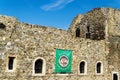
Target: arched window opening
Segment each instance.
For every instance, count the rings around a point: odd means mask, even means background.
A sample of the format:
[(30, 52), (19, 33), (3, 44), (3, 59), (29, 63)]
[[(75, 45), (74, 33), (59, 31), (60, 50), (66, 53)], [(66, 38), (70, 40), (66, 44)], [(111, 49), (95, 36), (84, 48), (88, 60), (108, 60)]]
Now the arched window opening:
[(85, 73), (85, 62), (83, 60), (80, 64), (80, 69), (79, 67), (80, 73)]
[(118, 80), (118, 76), (115, 72), (113, 75), (113, 80)]
[(87, 28), (86, 38), (90, 38), (90, 27), (88, 25)]
[(96, 69), (97, 73), (101, 73), (101, 63), (99, 61), (96, 66)]
[(0, 29), (5, 29), (6, 27), (4, 24), (0, 22)]
[(37, 60), (36, 60), (34, 68), (35, 69), (35, 73), (42, 73), (43, 60), (39, 59)]
[(88, 25), (87, 27), (87, 31), (89, 34), (90, 31), (90, 27)]
[(78, 27), (76, 30), (76, 37), (80, 37), (80, 29)]

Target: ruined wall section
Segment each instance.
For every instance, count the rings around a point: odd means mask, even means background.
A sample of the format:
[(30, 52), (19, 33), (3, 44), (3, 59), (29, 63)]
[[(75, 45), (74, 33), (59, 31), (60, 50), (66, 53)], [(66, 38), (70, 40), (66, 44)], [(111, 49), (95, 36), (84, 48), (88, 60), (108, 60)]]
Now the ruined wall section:
[(76, 37), (75, 32), (76, 34), (76, 29), (79, 28), (80, 23), (82, 18), (83, 18), (84, 15), (80, 15), (82, 14), (78, 15), (75, 17), (74, 18), (68, 30), (69, 34), (73, 35), (71, 36), (75, 38)]
[(85, 14), (80, 23), (80, 27), (79, 25), (81, 32), (80, 30), (81, 34), (80, 33), (81, 37), (85, 38), (89, 38), (93, 40), (101, 40), (105, 39), (105, 22), (106, 18), (103, 13), (102, 13), (100, 8), (97, 8), (91, 11), (86, 14)]
[(106, 17), (106, 21), (107, 19), (106, 23), (108, 27), (108, 35), (111, 36), (119, 36), (120, 34), (120, 16), (119, 18), (120, 14), (120, 10), (116, 9), (108, 8), (101, 8), (101, 9), (103, 13)]
[[(76, 16), (72, 22), (71, 27), (70, 25), (69, 32), (70, 30), (72, 34), (75, 38), (76, 36), (76, 29), (79, 28), (80, 30), (80, 37), (83, 38), (88, 38), (89, 36), (89, 39), (96, 40), (100, 40), (105, 39), (105, 35), (106, 33), (105, 28), (106, 30), (106, 25), (105, 20), (106, 22), (106, 17), (105, 16), (101, 10), (101, 8), (96, 8), (93, 10), (88, 12), (87, 14), (81, 15)], [(89, 27), (89, 31), (88, 29)]]
[[(89, 35), (90, 35), (90, 39), (95, 40), (108, 39), (108, 36), (112, 35), (113, 36), (119, 36), (120, 34), (120, 20), (119, 16), (120, 14), (120, 10), (109, 8), (96, 8), (83, 15), (79, 15), (74, 18), (70, 27), (68, 31), (75, 37), (76, 35), (76, 29), (79, 28), (80, 30), (80, 37), (82, 38), (86, 38), (87, 35), (85, 34), (89, 32), (88, 36)], [(88, 32), (88, 28), (89, 26), (89, 30)]]

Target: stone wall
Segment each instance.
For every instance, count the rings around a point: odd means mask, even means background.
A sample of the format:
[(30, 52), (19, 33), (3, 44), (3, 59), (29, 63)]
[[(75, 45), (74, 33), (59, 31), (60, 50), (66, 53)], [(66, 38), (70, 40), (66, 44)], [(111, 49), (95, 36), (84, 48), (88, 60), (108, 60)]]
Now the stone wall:
[[(111, 38), (99, 40), (93, 40), (92, 38), (88, 39), (85, 38), (85, 34), (82, 32), (85, 32), (84, 25), (86, 28), (86, 23), (87, 21), (93, 30), (96, 26), (92, 25), (100, 21), (94, 22), (95, 21), (94, 19), (98, 17), (100, 20), (102, 26), (103, 24), (105, 28), (103, 30), (105, 34), (108, 34), (106, 30), (106, 19), (101, 11), (104, 9), (99, 9), (86, 13), (88, 14), (82, 15), (78, 15), (73, 21), (68, 31), (63, 30), (54, 28), (36, 25), (31, 25), (26, 23), (22, 23), (18, 22), (16, 18), (9, 17), (5, 16), (0, 16), (0, 23), (2, 23), (7, 27), (4, 29), (0, 29), (0, 79), (3, 80), (53, 80), (111, 80), (112, 76), (112, 71), (120, 72), (120, 71), (119, 67), (114, 68), (117, 70), (114, 70), (110, 67), (119, 66), (118, 64), (113, 62), (117, 60), (118, 61), (119, 63), (119, 55), (118, 57), (120, 51), (117, 49), (116, 55), (115, 53), (116, 60), (113, 60), (114, 58), (112, 52), (115, 51), (110, 48), (113, 48), (108, 46), (112, 46), (114, 45), (110, 44), (116, 42), (116, 38), (119, 43), (119, 37), (115, 37), (119, 34), (115, 34), (115, 35), (116, 36)], [(72, 57), (72, 73), (70, 74), (58, 74), (54, 73), (55, 63), (56, 52), (55, 54), (56, 48), (61, 49), (73, 50)], [(45, 71), (45, 75), (34, 75), (33, 72), (34, 62), (37, 58), (41, 58), (44, 59), (45, 67), (44, 65)], [(81, 75), (79, 71), (79, 66), (81, 61), (85, 61), (87, 64), (87, 74)], [(15, 69), (12, 71), (7, 70), (8, 64), (8, 57), (12, 57), (10, 56), (15, 57), (15, 66), (14, 64)], [(102, 70), (103, 74), (97, 74), (96, 71), (96, 66), (97, 62), (101, 62), (103, 66)], [(76, 25), (77, 25), (82, 28), (81, 31), (83, 36), (78, 38), (75, 37)], [(96, 17), (93, 19), (94, 15)], [(101, 15), (99, 17), (98, 13), (99, 14)], [(84, 19), (86, 18), (87, 20)]]
[(109, 55), (107, 57), (109, 68), (108, 67), (109, 73), (109, 74), (112, 78), (111, 74), (114, 72), (120, 72), (120, 66), (119, 68), (120, 64), (119, 65), (120, 61), (120, 35), (119, 37), (117, 36), (113, 36), (109, 37)]

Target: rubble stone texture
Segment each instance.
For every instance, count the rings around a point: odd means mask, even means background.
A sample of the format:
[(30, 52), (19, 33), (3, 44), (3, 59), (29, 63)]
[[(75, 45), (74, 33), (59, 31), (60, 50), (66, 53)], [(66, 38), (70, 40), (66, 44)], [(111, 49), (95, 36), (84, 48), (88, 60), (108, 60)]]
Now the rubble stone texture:
[[(88, 13), (81, 15), (77, 15), (73, 20), (68, 30), (62, 30), (60, 29), (43, 26), (37, 25), (32, 25), (25, 23), (17, 22), (19, 21), (15, 18), (7, 16), (0, 15), (0, 80), (112, 80), (113, 75), (111, 75), (115, 72), (119, 74), (120, 76), (120, 10), (109, 8), (96, 8), (93, 10), (88, 12)], [(54, 73), (55, 63), (56, 52), (55, 54), (56, 48), (61, 49), (73, 50), (72, 57), (72, 73), (70, 74), (58, 74)], [(45, 61), (45, 66), (42, 68), (45, 68), (45, 75), (36, 75), (36, 77), (33, 73), (33, 69), (34, 61), (39, 57), (44, 59)], [(79, 67), (80, 63), (82, 60), (86, 61), (87, 65), (87, 71), (85, 75), (81, 75), (79, 71)], [(6, 68), (8, 68), (8, 57), (12, 57), (10, 56), (15, 57), (15, 62), (14, 68), (16, 68), (12, 71), (10, 71)], [(96, 63), (100, 61), (103, 65), (103, 66), (102, 72), (104, 73), (98, 74), (96, 72)], [(80, 37), (76, 37), (76, 29), (79, 28), (80, 30)], [(88, 32), (90, 37), (86, 37)]]

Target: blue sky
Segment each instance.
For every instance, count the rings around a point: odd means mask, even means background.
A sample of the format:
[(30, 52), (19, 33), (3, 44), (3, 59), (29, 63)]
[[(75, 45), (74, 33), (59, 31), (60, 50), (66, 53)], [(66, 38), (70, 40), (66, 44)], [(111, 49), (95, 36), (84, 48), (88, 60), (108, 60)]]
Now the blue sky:
[(72, 20), (75, 16), (79, 14), (83, 14), (93, 9), (93, 8), (100, 7), (105, 7), (120, 8), (120, 1), (118, 0), (0, 0), (0, 14), (5, 15), (17, 17), (20, 22), (24, 22), (32, 24), (42, 25), (46, 26), (50, 26), (62, 29), (67, 30), (72, 21)]

